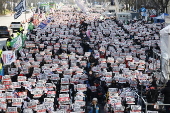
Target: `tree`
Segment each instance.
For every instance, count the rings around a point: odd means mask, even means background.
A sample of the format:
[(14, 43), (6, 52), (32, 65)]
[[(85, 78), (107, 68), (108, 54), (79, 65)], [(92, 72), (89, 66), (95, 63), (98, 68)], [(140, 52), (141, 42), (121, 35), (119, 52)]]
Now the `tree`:
[(170, 0), (152, 0), (157, 7), (158, 7), (161, 12), (162, 13), (166, 12), (167, 14), (168, 10), (168, 5)]
[[(7, 9), (11, 10), (12, 5), (11, 7), (12, 4), (11, 4), (5, 0), (0, 0), (0, 14), (5, 14), (4, 11), (5, 13), (5, 9), (4, 4), (7, 4), (8, 8), (7, 6)], [(21, 2), (19, 1), (21, 0), (10, 0), (10, 2), (17, 3)]]
[(141, 6), (143, 6), (147, 9), (154, 9), (157, 11), (155, 12), (162, 13), (166, 12), (167, 14), (168, 10), (168, 5), (170, 0), (119, 0), (121, 3), (126, 5), (126, 10), (130, 10), (130, 6), (131, 7), (136, 9), (136, 6), (138, 10), (139, 8), (140, 10)]
[(167, 13), (168, 12), (167, 8), (168, 10), (168, 5), (170, 0), (148, 0), (146, 4), (146, 9), (155, 9), (155, 10), (157, 13), (157, 15), (161, 13)]
[(4, 8), (4, 6), (5, 0), (0, 0), (0, 14), (3, 14)]
[(132, 8), (136, 9), (136, 0), (119, 0), (120, 5), (121, 4), (125, 4), (126, 5), (125, 10), (131, 10)]

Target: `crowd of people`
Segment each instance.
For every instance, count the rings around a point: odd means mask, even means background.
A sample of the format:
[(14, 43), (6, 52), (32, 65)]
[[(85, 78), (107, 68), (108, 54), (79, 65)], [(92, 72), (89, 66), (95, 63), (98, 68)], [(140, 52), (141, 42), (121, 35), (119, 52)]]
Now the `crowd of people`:
[[(3, 77), (0, 86), (0, 105), (1, 113), (5, 113), (7, 111), (9, 113), (60, 113), (127, 113), (139, 113), (143, 112), (143, 107), (138, 96), (136, 96), (136, 93), (140, 95), (142, 90), (146, 93), (148, 100), (152, 98), (148, 93), (150, 89), (157, 89), (157, 85), (161, 82), (161, 74), (153, 74), (153, 70), (157, 70), (160, 69), (160, 58), (155, 59), (153, 53), (153, 49), (160, 53), (160, 42), (159, 31), (165, 26), (162, 24), (149, 24), (142, 20), (131, 20), (126, 24), (122, 21), (118, 20), (114, 17), (107, 17), (101, 20), (99, 13), (94, 13), (86, 14), (74, 10), (68, 11), (56, 10), (55, 13), (48, 15), (48, 19), (41, 22), (49, 24), (44, 28), (35, 25), (33, 30), (28, 30), (28, 36), (22, 49), (17, 52), (17, 57), (16, 62), (12, 63)], [(152, 106), (148, 110), (155, 110)], [(162, 93), (167, 92), (164, 89)], [(153, 64), (157, 61), (157, 65)], [(155, 96), (159, 97), (158, 96), (157, 92)]]

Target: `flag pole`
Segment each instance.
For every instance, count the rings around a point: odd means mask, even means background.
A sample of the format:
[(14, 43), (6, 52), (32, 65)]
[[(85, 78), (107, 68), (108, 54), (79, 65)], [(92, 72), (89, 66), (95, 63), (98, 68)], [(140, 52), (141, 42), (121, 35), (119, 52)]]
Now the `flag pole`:
[(25, 1), (25, 25), (27, 21), (26, 18), (26, 0)]

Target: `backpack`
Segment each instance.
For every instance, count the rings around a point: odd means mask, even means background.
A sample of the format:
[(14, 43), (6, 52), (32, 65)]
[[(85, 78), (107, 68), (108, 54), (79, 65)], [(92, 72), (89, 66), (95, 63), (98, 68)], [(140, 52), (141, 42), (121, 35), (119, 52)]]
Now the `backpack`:
[(97, 94), (98, 96), (102, 96), (105, 95), (105, 91), (104, 91), (103, 87), (99, 86), (97, 88)]
[(155, 89), (150, 89), (147, 94), (147, 101), (150, 103), (156, 103), (157, 101), (158, 95), (158, 91)]

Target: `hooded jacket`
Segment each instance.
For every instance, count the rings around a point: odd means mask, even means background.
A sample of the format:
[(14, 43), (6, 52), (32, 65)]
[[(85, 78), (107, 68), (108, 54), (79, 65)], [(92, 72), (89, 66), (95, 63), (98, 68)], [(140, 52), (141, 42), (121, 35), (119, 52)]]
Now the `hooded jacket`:
[(164, 103), (166, 104), (170, 104), (170, 79), (167, 83), (165, 88), (163, 89), (162, 89), (161, 93), (164, 94)]

